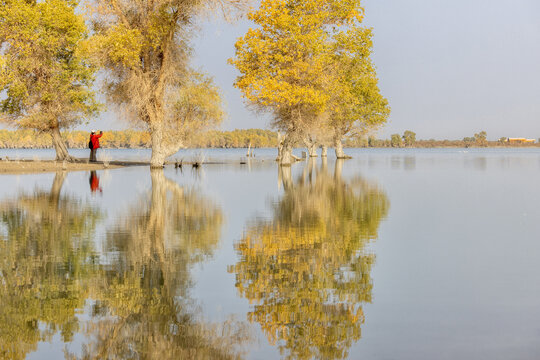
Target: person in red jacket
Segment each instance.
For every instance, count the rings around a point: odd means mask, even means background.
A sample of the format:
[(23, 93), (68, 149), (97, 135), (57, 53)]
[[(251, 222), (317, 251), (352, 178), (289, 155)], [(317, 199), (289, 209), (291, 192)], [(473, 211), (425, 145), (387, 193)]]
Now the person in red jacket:
[(99, 140), (103, 133), (101, 130), (99, 134), (97, 134), (95, 130), (92, 130), (91, 132), (89, 144), (90, 152), (90, 156), (89, 161), (91, 162), (95, 162), (97, 161), (96, 156), (97, 149), (100, 147)]

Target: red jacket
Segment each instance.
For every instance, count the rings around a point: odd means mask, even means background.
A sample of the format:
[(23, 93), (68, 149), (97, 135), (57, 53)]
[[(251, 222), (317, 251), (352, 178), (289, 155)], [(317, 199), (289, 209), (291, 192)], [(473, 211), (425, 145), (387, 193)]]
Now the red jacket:
[(102, 135), (102, 133), (98, 134), (93, 134), (90, 136), (90, 140), (92, 143), (92, 148), (94, 149), (98, 149), (100, 147), (99, 140), (99, 139)]

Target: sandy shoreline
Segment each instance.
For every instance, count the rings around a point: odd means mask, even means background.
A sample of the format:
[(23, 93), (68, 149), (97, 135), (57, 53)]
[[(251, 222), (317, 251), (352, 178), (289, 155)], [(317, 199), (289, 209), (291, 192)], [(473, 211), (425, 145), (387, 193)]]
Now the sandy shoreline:
[(147, 163), (141, 162), (112, 161), (104, 163), (104, 162), (89, 163), (85, 160), (80, 159), (74, 162), (57, 162), (53, 160), (6, 160), (4, 157), (0, 162), (0, 174), (38, 173), (45, 172), (70, 171), (86, 171), (97, 170), (112, 169), (130, 166), (139, 166), (148, 165)]
[[(100, 161), (93, 163), (89, 163), (87, 159), (78, 159), (74, 162), (66, 162), (51, 160), (36, 160), (22, 159), (14, 160), (5, 158), (0, 158), (0, 175), (5, 174), (23, 174), (48, 172), (69, 171), (86, 171), (112, 169), (135, 166), (148, 166), (151, 164), (147, 161), (110, 161), (106, 162)], [(164, 165), (177, 166), (189, 166), (197, 167), (203, 164), (191, 161), (178, 163), (171, 161), (166, 161)], [(223, 161), (213, 162), (204, 162), (205, 165), (216, 164), (226, 164), (227, 162)], [(240, 162), (240, 164), (245, 164), (245, 162)]]

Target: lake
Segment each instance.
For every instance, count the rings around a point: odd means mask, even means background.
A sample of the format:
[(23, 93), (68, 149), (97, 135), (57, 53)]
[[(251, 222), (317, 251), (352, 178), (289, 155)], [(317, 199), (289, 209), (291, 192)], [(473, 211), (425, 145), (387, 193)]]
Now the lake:
[[(319, 158), (281, 169), (274, 163), (275, 149), (255, 149), (256, 157), (245, 164), (239, 164), (247, 149), (180, 151), (174, 158), (188, 160), (200, 158), (225, 164), (207, 164), (196, 170), (189, 166), (153, 171), (144, 166), (102, 171), (14, 175), (0, 175), (0, 358), (17, 359), (407, 359), (540, 359), (540, 149), (348, 149), (352, 160), (336, 161), (332, 152), (325, 162)], [(52, 150), (0, 150), (0, 158), (54, 158)], [(99, 155), (122, 160), (149, 159), (148, 150), (103, 150)], [(72, 150), (76, 156), (87, 156), (88, 150)]]

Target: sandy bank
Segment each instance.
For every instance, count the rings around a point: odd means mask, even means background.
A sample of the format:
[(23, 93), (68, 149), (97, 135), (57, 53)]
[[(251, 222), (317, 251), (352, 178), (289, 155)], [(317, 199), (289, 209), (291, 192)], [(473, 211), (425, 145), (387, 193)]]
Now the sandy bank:
[(70, 171), (87, 171), (96, 170), (111, 169), (129, 166), (137, 166), (148, 165), (147, 163), (139, 162), (111, 161), (107, 163), (100, 162), (92, 163), (88, 163), (87, 160), (79, 160), (75, 162), (59, 162), (48, 160), (9, 160), (3, 157), (0, 161), (0, 174), (36, 173), (43, 172)]

